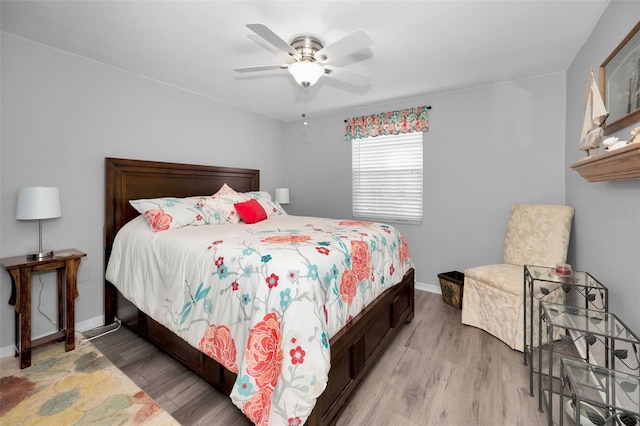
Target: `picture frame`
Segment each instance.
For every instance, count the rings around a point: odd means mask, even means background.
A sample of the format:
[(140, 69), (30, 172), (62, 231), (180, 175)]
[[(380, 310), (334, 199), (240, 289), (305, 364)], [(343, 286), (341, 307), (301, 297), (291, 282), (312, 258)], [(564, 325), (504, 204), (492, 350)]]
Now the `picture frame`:
[(600, 91), (607, 110), (609, 114), (604, 126), (604, 134), (607, 135), (640, 121), (640, 20), (631, 31), (605, 60), (600, 67), (599, 74)]

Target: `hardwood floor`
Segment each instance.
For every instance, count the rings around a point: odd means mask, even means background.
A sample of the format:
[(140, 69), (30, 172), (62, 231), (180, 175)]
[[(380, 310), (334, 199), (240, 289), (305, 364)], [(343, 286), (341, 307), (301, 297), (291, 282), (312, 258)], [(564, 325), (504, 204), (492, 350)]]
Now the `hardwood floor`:
[[(414, 320), (404, 327), (338, 420), (338, 425), (543, 425), (547, 423), (546, 414), (537, 412), (537, 399), (528, 395), (528, 368), (523, 365), (523, 355), (481, 330), (460, 324), (460, 311), (443, 303), (440, 295), (416, 290), (416, 314)], [(230, 400), (151, 344), (138, 337), (128, 329), (123, 328), (106, 336), (93, 340), (94, 344), (118, 367), (180, 422), (185, 425), (246, 425), (251, 424)]]

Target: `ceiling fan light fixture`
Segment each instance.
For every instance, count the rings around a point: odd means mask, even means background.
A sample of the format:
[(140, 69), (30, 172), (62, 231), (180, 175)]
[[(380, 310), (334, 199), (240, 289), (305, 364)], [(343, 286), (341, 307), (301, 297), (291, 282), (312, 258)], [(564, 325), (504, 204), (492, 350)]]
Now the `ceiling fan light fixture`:
[(316, 83), (320, 77), (324, 74), (324, 69), (322, 65), (316, 62), (306, 61), (303, 60), (289, 65), (288, 68), (289, 73), (293, 76), (297, 83), (298, 83), (304, 87), (309, 87)]

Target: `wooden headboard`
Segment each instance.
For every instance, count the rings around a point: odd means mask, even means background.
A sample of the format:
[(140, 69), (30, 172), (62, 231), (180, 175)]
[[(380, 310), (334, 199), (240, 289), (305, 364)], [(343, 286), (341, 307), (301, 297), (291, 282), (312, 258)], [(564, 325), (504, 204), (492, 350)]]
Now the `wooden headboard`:
[(237, 192), (258, 191), (260, 186), (260, 171), (255, 169), (247, 169), (136, 160), (112, 158), (106, 158), (105, 197), (105, 265), (107, 263), (115, 236), (119, 229), (139, 214), (128, 202), (133, 199), (156, 198), (167, 196), (176, 197), (183, 197), (199, 195), (213, 195), (225, 182)]

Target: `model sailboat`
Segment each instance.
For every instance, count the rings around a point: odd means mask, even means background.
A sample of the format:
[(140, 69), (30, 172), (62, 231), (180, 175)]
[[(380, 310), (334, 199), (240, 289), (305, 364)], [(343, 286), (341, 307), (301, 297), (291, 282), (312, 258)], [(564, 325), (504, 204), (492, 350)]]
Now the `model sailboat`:
[(602, 125), (608, 116), (608, 113), (605, 107), (599, 90), (595, 82), (593, 71), (591, 68), (590, 75), (590, 82), (587, 86), (587, 98), (585, 114), (580, 142), (578, 146), (580, 150), (584, 150), (589, 158), (591, 149), (595, 149), (595, 154), (598, 155), (598, 148), (603, 140), (604, 131)]

